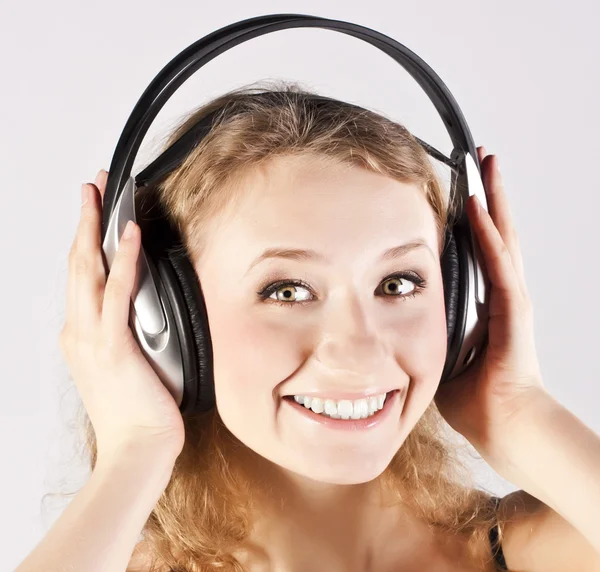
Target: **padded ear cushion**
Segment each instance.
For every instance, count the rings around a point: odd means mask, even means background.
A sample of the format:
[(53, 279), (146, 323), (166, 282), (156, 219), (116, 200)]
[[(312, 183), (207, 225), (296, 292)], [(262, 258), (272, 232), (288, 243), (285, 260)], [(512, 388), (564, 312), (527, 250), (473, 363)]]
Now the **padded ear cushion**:
[(448, 351), (454, 336), (457, 319), (459, 291), (459, 262), (457, 248), (455, 238), (452, 230), (447, 230), (445, 247), (441, 257), (441, 268), (443, 280), (447, 327)]
[(184, 399), (181, 405), (182, 412), (197, 412), (211, 410), (215, 404), (212, 345), (205, 302), (198, 277), (186, 253), (181, 249), (171, 250), (167, 253), (168, 259), (176, 276), (191, 329), (191, 339), (180, 340), (185, 359), (195, 360), (195, 366), (184, 379)]
[(181, 348), (184, 381), (183, 398), (180, 407), (182, 413), (190, 413), (212, 409), (215, 403), (212, 360), (212, 347), (205, 304), (198, 278), (188, 257), (176, 227), (168, 222), (154, 186), (138, 188), (135, 201), (137, 221), (142, 230), (142, 243), (149, 263), (153, 264), (160, 277), (172, 310)]

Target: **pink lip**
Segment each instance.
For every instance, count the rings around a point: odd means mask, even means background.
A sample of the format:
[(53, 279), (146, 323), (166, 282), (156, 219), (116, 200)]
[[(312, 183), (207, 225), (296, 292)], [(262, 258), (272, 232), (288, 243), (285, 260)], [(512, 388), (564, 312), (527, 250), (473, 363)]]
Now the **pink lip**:
[(292, 407), (310, 421), (333, 429), (353, 431), (375, 427), (380, 425), (395, 411), (397, 411), (396, 419), (400, 414), (399, 410), (401, 406), (399, 398), (401, 394), (400, 390), (394, 390), (385, 400), (384, 407), (372, 416), (364, 419), (334, 419), (318, 414), (298, 403), (292, 398), (283, 399), (282, 401)]

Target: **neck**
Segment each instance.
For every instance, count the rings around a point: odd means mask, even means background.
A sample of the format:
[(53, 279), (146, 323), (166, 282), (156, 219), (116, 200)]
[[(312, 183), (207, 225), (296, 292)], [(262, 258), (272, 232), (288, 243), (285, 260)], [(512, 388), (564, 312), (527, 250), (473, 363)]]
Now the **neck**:
[(246, 544), (254, 555), (261, 554), (261, 560), (268, 559), (270, 568), (278, 570), (327, 570), (362, 571), (372, 569), (385, 569), (384, 560), (390, 556), (390, 541), (397, 545), (399, 541), (398, 534), (405, 538), (423, 527), (405, 508), (402, 503), (393, 503), (389, 495), (385, 494), (378, 479), (370, 482), (350, 485), (341, 485), (319, 482), (285, 469), (248, 450), (249, 459), (244, 460), (244, 468), (252, 482), (262, 483), (257, 498), (257, 512), (252, 533)]

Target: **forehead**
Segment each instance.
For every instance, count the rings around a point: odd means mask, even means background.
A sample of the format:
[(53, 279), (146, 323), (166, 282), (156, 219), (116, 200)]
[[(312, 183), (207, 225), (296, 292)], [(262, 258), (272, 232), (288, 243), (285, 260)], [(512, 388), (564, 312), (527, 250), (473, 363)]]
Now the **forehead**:
[(315, 156), (286, 156), (275, 158), (258, 168), (251, 169), (236, 181), (233, 191), (237, 198), (227, 210), (220, 215), (219, 240), (207, 240), (208, 248), (216, 247), (222, 239), (243, 244), (246, 249), (250, 243), (263, 248), (274, 243), (320, 250), (327, 248), (331, 253), (337, 248), (356, 254), (356, 248), (384, 247), (422, 236), (434, 252), (439, 248), (435, 216), (421, 188), (413, 183), (401, 182), (356, 166), (343, 165)]

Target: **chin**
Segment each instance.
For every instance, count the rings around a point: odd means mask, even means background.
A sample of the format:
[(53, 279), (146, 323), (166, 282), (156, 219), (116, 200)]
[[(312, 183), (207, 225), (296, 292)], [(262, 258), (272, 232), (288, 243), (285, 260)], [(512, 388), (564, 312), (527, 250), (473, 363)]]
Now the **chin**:
[(314, 450), (301, 453), (295, 450), (295, 459), (286, 468), (306, 478), (323, 483), (345, 485), (361, 484), (375, 480), (385, 471), (396, 453), (399, 447), (393, 447), (386, 450), (373, 451), (371, 456), (365, 455), (363, 451), (355, 449), (337, 450), (334, 454), (316, 455)]
[(341, 471), (334, 469), (324, 470), (317, 474), (312, 473), (303, 476), (322, 483), (336, 485), (356, 485), (370, 482), (378, 478), (384, 471), (387, 465), (380, 467), (370, 467), (366, 469), (363, 467), (359, 469), (354, 467), (347, 471)]

